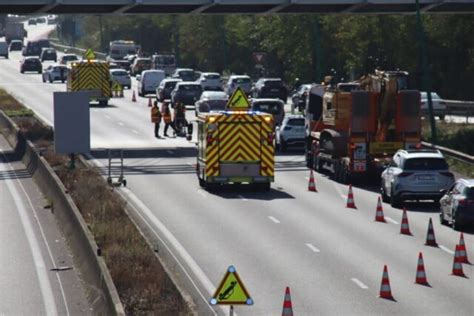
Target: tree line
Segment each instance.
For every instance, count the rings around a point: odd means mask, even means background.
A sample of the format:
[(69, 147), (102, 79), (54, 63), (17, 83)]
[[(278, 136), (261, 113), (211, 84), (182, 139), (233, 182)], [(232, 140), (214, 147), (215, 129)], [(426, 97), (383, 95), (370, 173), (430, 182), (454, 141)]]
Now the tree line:
[[(176, 53), (180, 67), (188, 67), (203, 71), (215, 71), (226, 74), (234, 73), (241, 74), (245, 73), (257, 77), (261, 75), (281, 77), (291, 85), (297, 77), (302, 82), (320, 82), (325, 74), (334, 74), (337, 79), (346, 81), (358, 78), (376, 67), (389, 70), (405, 70), (411, 73), (411, 86), (420, 89), (421, 58), (420, 53), (420, 40), (416, 26), (415, 15), (385, 15), (373, 16), (351, 15), (229, 15), (222, 16), (206, 15), (171, 16), (159, 15), (140, 15), (136, 16), (70, 16), (65, 19), (74, 19), (80, 26), (81, 36), (72, 39), (79, 45), (101, 51), (106, 51), (109, 41), (120, 39), (134, 40), (147, 52)], [(474, 100), (474, 91), (471, 87), (474, 80), (474, 15), (422, 15), (426, 37), (429, 67), (433, 89), (444, 98)], [(264, 69), (256, 68), (253, 52), (266, 52), (266, 57), (262, 65)], [(71, 40), (72, 35), (64, 31), (63, 38)]]

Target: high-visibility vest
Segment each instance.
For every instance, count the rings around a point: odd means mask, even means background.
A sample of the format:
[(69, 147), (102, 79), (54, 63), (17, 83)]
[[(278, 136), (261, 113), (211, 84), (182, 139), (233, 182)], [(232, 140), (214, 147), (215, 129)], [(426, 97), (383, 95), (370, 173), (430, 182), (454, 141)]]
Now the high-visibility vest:
[(152, 107), (151, 110), (151, 119), (152, 123), (160, 123), (161, 121), (161, 114), (158, 108), (159, 107)]
[(163, 105), (161, 111), (162, 112), (162, 116), (164, 123), (170, 123), (172, 119), (171, 114), (171, 113), (168, 106), (167, 105)]

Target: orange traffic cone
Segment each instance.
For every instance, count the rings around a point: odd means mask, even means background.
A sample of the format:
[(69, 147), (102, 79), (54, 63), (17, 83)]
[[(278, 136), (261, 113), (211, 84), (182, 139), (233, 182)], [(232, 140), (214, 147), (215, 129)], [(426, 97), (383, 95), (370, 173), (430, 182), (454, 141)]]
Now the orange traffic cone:
[(137, 100), (136, 99), (135, 90), (133, 90), (132, 97), (132, 102), (136, 102)]
[(346, 208), (350, 208), (357, 209), (356, 205), (355, 204), (352, 188), (352, 185), (349, 185), (349, 190), (347, 199)]
[(386, 222), (384, 218), (383, 209), (380, 197), (378, 197), (377, 205), (376, 210), (375, 221), (380, 222)]
[(452, 275), (464, 277), (466, 277), (463, 271), (462, 265), (459, 254), (459, 245), (456, 245), (454, 257), (453, 266)]
[(416, 274), (416, 278), (415, 283), (427, 286), (430, 286), (427, 280), (425, 271), (424, 266), (423, 257), (421, 252), (420, 251), (418, 261)]
[(310, 172), (310, 175), (308, 185), (308, 191), (314, 192), (318, 192), (316, 188), (314, 176), (313, 171), (312, 169)]
[(291, 300), (290, 291), (289, 287), (286, 287), (284, 300), (283, 305), (282, 316), (293, 316), (292, 304)]
[(428, 227), (426, 240), (425, 245), (429, 246), (438, 247), (438, 245), (436, 241), (434, 230), (432, 222), (432, 220), (430, 217)]
[(387, 266), (385, 264), (384, 267), (383, 274), (382, 278), (380, 292), (379, 297), (382, 298), (393, 300), (394, 299), (391, 292), (390, 284), (389, 279)]
[(152, 107), (152, 99), (150, 98), (148, 98), (148, 107)]
[(468, 259), (466, 246), (464, 240), (463, 234), (461, 231), (459, 245), (459, 249), (460, 261), (461, 263), (470, 264), (469, 260)]
[(400, 234), (411, 235), (412, 235), (409, 228), (408, 218), (407, 215), (406, 208), (403, 208), (403, 213), (401, 225)]

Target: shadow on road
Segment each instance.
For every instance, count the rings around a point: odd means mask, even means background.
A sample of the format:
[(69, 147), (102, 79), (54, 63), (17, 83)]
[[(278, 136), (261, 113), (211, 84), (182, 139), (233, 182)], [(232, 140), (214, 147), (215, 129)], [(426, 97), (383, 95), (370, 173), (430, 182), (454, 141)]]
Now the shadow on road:
[(239, 200), (245, 199), (252, 200), (266, 200), (268, 201), (280, 199), (294, 199), (294, 196), (282, 191), (278, 188), (273, 188), (268, 191), (260, 191), (255, 186), (249, 185), (241, 184), (243, 185), (224, 185), (217, 188), (213, 188), (209, 193), (220, 197), (225, 199), (234, 200), (232, 199)]
[[(166, 147), (161, 148), (145, 148), (123, 149), (123, 159), (144, 158), (174, 158), (193, 157), (197, 157), (197, 149), (194, 147)], [(91, 151), (91, 155), (96, 159), (108, 159), (108, 149), (97, 149)], [(114, 157), (118, 157), (118, 152), (120, 151), (114, 149), (113, 151)], [(169, 152), (172, 151), (172, 153)]]

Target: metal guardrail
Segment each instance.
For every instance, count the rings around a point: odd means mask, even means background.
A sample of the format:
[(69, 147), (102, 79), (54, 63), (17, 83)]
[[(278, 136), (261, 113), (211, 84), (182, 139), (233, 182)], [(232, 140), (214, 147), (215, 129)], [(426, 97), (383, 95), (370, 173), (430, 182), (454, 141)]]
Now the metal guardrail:
[[(80, 56), (83, 56), (86, 51), (86, 49), (84, 49), (76, 47), (72, 47), (60, 44), (56, 42), (52, 39), (50, 37), (50, 42), (52, 47), (59, 51), (67, 51), (67, 53), (73, 53)], [(98, 59), (105, 60), (107, 55), (107, 54), (99, 52), (94, 52), (97, 58)]]
[(447, 115), (454, 115), (466, 117), (466, 123), (470, 122), (469, 121), (469, 117), (473, 117), (474, 115), (474, 101), (465, 101), (449, 100), (445, 100), (447, 109), (446, 112)]
[(465, 163), (474, 164), (474, 156), (471, 156), (467, 154), (448, 148), (442, 146), (434, 145), (430, 143), (425, 142), (421, 142), (422, 146), (426, 148), (436, 149), (443, 153), (445, 155), (458, 160), (465, 162)]

